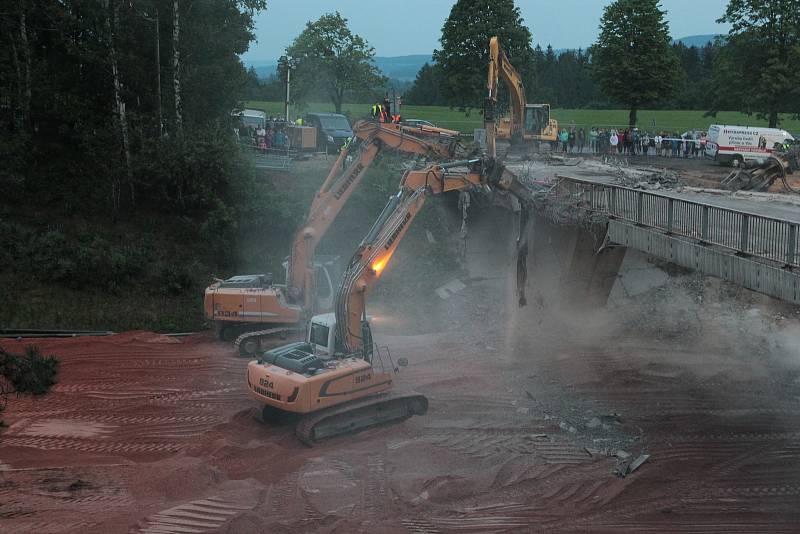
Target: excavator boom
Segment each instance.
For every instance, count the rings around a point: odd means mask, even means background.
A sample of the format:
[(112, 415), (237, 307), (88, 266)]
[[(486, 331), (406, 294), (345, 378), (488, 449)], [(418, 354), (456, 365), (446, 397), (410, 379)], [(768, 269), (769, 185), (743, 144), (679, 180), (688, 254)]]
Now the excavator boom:
[[(320, 241), (362, 180), (368, 169), (383, 149), (417, 155), (427, 159), (451, 159), (463, 149), (458, 137), (458, 132), (428, 126), (416, 127), (371, 121), (361, 121), (354, 126), (355, 141), (343, 149), (311, 203), (305, 222), (294, 236), (289, 258), (285, 285), (274, 285), (270, 277), (258, 275), (234, 277), (228, 280), (216, 282), (205, 291), (205, 309), (207, 317), (214, 320), (222, 339), (235, 338), (229, 334), (236, 326), (264, 325), (267, 329), (247, 332), (236, 338), (236, 344), (243, 353), (252, 354), (258, 349), (262, 341), (278, 333), (285, 334), (301, 321), (314, 312), (317, 304), (315, 287), (319, 266), (313, 263), (314, 252)], [(331, 279), (326, 270), (323, 278)]]
[(300, 231), (295, 234), (291, 251), (287, 282), (287, 286), (302, 298), (305, 309), (311, 309), (313, 302), (313, 283), (314, 271), (311, 260), (317, 245), (361, 181), (364, 175), (380, 151), (386, 148), (392, 150), (433, 159), (452, 159), (460, 147), (457, 136), (452, 136), (452, 131), (428, 127), (424, 129), (403, 126), (398, 124), (361, 121), (354, 127), (354, 134), (361, 142), (351, 163), (347, 166), (347, 160), (353, 150), (343, 150), (313, 200), (305, 223)]
[(377, 282), (428, 197), (446, 192), (495, 187), (522, 192), (523, 185), (501, 165), (492, 159), (474, 159), (426, 167), (422, 170), (405, 172), (398, 193), (392, 197), (351, 259), (336, 296), (335, 313), (312, 318), (306, 343), (295, 343), (266, 352), (259, 359), (248, 363), (247, 382), (251, 396), (263, 404), (266, 418), (273, 409), (306, 414), (295, 430), (299, 438), (309, 444), (319, 439), (425, 413), (428, 403), (424, 396), (414, 393), (385, 395), (393, 383), (394, 364), (376, 351), (367, 319), (365, 299)]
[[(550, 118), (549, 104), (528, 104), (524, 85), (520, 74), (511, 64), (501, 46), (497, 37), (491, 37), (489, 45), (489, 60), (487, 76), (487, 94), (485, 104), (485, 126), (487, 138), (487, 155), (492, 158), (496, 156), (495, 138), (508, 139), (512, 142), (519, 142), (528, 140), (541, 141), (555, 141), (558, 128), (558, 122)], [(498, 94), (500, 80), (509, 91), (510, 109), (509, 117), (497, 117)]]

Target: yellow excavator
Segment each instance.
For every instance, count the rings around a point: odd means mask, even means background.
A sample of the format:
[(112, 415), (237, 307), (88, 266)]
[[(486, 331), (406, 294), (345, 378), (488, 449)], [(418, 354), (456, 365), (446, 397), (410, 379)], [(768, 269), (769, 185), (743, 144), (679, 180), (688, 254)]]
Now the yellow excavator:
[[(496, 139), (508, 140), (513, 144), (528, 143), (557, 142), (558, 122), (550, 116), (550, 104), (528, 104), (526, 100), (525, 88), (520, 75), (509, 61), (499, 42), (498, 37), (491, 37), (489, 45), (489, 58), (487, 86), (488, 90), (484, 112), (486, 121), (496, 122)], [(509, 92), (510, 106), (510, 115), (497, 118), (497, 94), (501, 79)]]
[[(295, 430), (299, 439), (309, 445), (319, 440), (385, 423), (399, 421), (427, 412), (428, 399), (417, 393), (390, 393), (397, 370), (388, 349), (381, 351), (374, 342), (366, 309), (366, 297), (377, 283), (414, 219), (429, 197), (451, 191), (498, 190), (509, 192), (524, 202), (532, 200), (530, 190), (495, 158), (495, 119), (493, 113), (486, 120), (488, 154), (480, 158), (433, 165), (421, 170), (408, 171), (403, 175), (398, 193), (392, 197), (352, 257), (336, 294), (334, 312), (313, 316), (309, 322), (305, 342), (291, 343), (265, 352), (247, 365), (246, 380), (250, 396), (263, 405), (262, 419), (269, 422), (276, 414), (293, 413), (301, 416)], [(490, 77), (488, 86), (491, 102), (496, 105), (496, 86)], [(518, 287), (521, 306), (524, 302), (523, 288)], [(399, 358), (397, 364), (403, 366), (408, 363)]]
[(425, 169), (408, 171), (403, 176), (398, 193), (392, 197), (351, 259), (336, 295), (334, 312), (311, 317), (305, 341), (293, 343), (267, 351), (247, 365), (247, 383), (250, 396), (264, 405), (262, 416), (268, 421), (275, 412), (291, 412), (304, 415), (296, 427), (297, 437), (307, 444), (332, 436), (425, 413), (429, 401), (417, 393), (385, 394), (393, 385), (393, 375), (398, 371), (388, 350), (381, 352), (374, 343), (366, 311), (366, 297), (378, 281), (413, 221), (429, 197), (447, 192), (499, 188), (525, 198), (525, 186), (493, 158), (480, 158), (429, 166)]
[(342, 150), (324, 182), (313, 199), (305, 222), (295, 235), (287, 264), (285, 284), (275, 284), (269, 275), (238, 275), (225, 280), (217, 280), (205, 290), (204, 307), (206, 317), (213, 322), (219, 338), (230, 342), (235, 339), (241, 353), (248, 355), (255, 354), (269, 337), (295, 330), (315, 312), (331, 308), (333, 299), (333, 281), (327, 265), (314, 259), (314, 253), (317, 245), (361, 181), (367, 170), (380, 152), (386, 149), (437, 160), (453, 159), (465, 150), (460, 141), (458, 132), (429, 126), (419, 127), (371, 121), (360, 121), (354, 128), (354, 142)]

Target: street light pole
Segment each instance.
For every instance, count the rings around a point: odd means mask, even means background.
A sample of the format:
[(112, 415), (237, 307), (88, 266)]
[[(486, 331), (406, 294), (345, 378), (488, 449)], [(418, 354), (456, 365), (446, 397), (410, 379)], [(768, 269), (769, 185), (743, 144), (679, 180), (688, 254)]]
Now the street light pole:
[(294, 58), (287, 56), (281, 56), (279, 59), (279, 64), (286, 70), (286, 90), (285, 97), (284, 116), (286, 121), (289, 122), (290, 89), (291, 70), (296, 67), (296, 61)]
[(284, 116), (286, 121), (289, 122), (289, 113), (290, 91), (290, 79), (291, 67), (289, 62), (287, 62), (286, 81), (286, 88), (285, 107), (285, 111)]

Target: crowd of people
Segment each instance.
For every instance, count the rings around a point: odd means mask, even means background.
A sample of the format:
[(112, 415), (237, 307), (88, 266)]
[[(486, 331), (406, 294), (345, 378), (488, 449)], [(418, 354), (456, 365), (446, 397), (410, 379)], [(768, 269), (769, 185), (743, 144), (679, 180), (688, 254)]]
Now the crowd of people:
[(704, 157), (706, 141), (706, 133), (699, 131), (689, 131), (682, 133), (677, 133), (662, 131), (655, 133), (641, 131), (637, 128), (621, 130), (591, 127), (588, 131), (584, 128), (569, 127), (561, 129), (558, 134), (557, 144), (560, 151), (569, 154), (573, 153), (582, 154), (587, 152), (598, 155), (609, 154), (693, 158)]
[(264, 154), (270, 151), (284, 152), (288, 151), (290, 143), (289, 137), (287, 133), (287, 127), (291, 124), (280, 118), (271, 117), (265, 124), (255, 126), (248, 124), (241, 124), (237, 132), (240, 141), (249, 142), (255, 148)]

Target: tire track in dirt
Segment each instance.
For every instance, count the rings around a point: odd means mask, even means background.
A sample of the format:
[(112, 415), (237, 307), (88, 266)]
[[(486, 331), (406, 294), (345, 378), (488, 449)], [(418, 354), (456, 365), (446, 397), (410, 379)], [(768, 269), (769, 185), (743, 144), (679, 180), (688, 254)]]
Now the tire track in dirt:
[(191, 532), (197, 533), (217, 531), (227, 522), (243, 512), (251, 509), (251, 507), (240, 505), (214, 497), (208, 497), (163, 510), (146, 518), (141, 526), (133, 531), (142, 534), (180, 534)]
[(369, 455), (366, 462), (367, 470), (367, 478), (364, 490), (364, 513), (368, 521), (377, 522), (386, 517), (387, 492), (386, 453), (382, 452)]
[(411, 534), (443, 534), (443, 531), (427, 520), (419, 518), (402, 518), (401, 523)]

